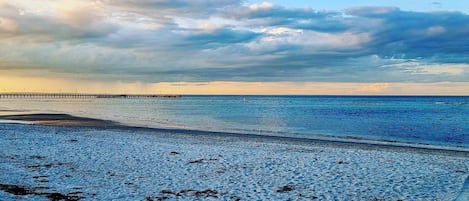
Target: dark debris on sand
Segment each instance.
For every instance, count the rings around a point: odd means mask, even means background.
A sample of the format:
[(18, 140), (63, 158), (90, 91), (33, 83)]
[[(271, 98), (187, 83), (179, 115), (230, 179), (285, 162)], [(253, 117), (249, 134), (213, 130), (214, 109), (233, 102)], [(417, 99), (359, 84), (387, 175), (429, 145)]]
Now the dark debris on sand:
[[(148, 196), (144, 198), (147, 201), (160, 201), (168, 199), (177, 199), (181, 197), (193, 196), (199, 198), (219, 198), (224, 194), (214, 190), (210, 189), (202, 190), (201, 191), (189, 189), (184, 189), (186, 190), (181, 190), (177, 192), (174, 192), (170, 190), (162, 190), (159, 192), (163, 195), (161, 196), (156, 196), (152, 197)], [(235, 199), (238, 200), (240, 199)]]
[(58, 163), (54, 163), (42, 164), (26, 165), (25, 167), (29, 169), (33, 169), (36, 170), (42, 168), (50, 168), (60, 166), (65, 166), (73, 164), (71, 163), (66, 163), (60, 162)]
[(35, 155), (30, 157), (33, 159), (38, 160), (43, 160), (47, 157), (39, 155)]
[(150, 197), (146, 196), (148, 197), (145, 197), (145, 201), (162, 201), (167, 199), (171, 199), (169, 197), (165, 196)]
[(293, 186), (289, 185), (284, 185), (286, 186), (282, 186), (278, 188), (277, 188), (276, 192), (283, 193), (289, 192), (294, 190), (295, 188)]
[(211, 158), (209, 159), (198, 159), (188, 162), (190, 164), (204, 163), (209, 162), (218, 161), (218, 159), (216, 158)]
[(44, 196), (48, 198), (52, 201), (78, 201), (84, 198), (80, 196), (74, 195), (78, 193), (76, 193), (64, 194), (56, 192), (43, 192), (39, 190), (43, 189), (45, 188), (31, 188), (24, 186), (16, 185), (4, 184), (0, 184), (0, 190), (17, 196), (36, 195), (40, 196)]
[(299, 194), (299, 198), (300, 197), (313, 200), (319, 198), (316, 196), (308, 196), (301, 194)]

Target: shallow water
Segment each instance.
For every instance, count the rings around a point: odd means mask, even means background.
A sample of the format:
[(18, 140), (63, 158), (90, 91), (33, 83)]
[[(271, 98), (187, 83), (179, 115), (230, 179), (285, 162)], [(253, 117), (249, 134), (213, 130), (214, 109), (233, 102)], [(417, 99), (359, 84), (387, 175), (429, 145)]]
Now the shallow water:
[(0, 114), (35, 113), (41, 112), (56, 113), (67, 113), (81, 116), (114, 120), (127, 124), (153, 127), (195, 129), (201, 130), (302, 137), (306, 138), (317, 135), (345, 136), (377, 140), (388, 140), (404, 142), (425, 143), (435, 145), (469, 147), (469, 97), (421, 97), (371, 96), (185, 96), (175, 99), (167, 98), (145, 99), (0, 99)]

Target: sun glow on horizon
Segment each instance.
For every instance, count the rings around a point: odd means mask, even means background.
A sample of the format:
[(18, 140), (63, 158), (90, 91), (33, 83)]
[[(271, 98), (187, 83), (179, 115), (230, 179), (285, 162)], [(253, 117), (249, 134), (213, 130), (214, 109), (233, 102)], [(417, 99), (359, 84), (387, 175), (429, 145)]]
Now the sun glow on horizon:
[(0, 93), (22, 92), (43, 93), (93, 93), (116, 94), (190, 94), (213, 95), (221, 94), (234, 95), (469, 95), (469, 82), (464, 82), (414, 83), (362, 83), (340, 82), (251, 82), (229, 81), (195, 82), (166, 82), (152, 83), (109, 81), (101, 81), (83, 80), (59, 78), (49, 78), (5, 76), (0, 76)]

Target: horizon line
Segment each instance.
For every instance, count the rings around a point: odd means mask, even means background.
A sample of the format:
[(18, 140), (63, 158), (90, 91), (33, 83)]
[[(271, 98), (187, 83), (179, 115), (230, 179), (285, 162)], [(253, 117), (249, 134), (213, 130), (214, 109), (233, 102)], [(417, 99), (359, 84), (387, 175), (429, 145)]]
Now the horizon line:
[(400, 96), (404, 97), (406, 96), (413, 97), (411, 96), (418, 97), (469, 97), (469, 94), (463, 95), (459, 95), (425, 94), (228, 94), (230, 93), (222, 94), (224, 93), (216, 94), (206, 94), (202, 93), (198, 94), (173, 93), (88, 93), (66, 92), (0, 92), (0, 95), (86, 95), (90, 96), (95, 95), (106, 95), (117, 96), (122, 95), (137, 96), (141, 95), (142, 96), (198, 96), (377, 96), (377, 97), (381, 96), (385, 97), (386, 96)]

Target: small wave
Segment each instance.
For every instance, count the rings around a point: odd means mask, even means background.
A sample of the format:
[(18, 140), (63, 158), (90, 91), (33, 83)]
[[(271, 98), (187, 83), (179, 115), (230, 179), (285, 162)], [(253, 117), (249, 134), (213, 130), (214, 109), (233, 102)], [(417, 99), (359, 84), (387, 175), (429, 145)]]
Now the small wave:
[(434, 104), (439, 105), (465, 105), (469, 104), (468, 102), (449, 102), (438, 101), (434, 102)]
[(0, 120), (0, 124), (33, 124), (33, 123), (29, 121), (13, 120)]

